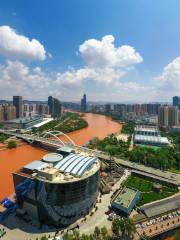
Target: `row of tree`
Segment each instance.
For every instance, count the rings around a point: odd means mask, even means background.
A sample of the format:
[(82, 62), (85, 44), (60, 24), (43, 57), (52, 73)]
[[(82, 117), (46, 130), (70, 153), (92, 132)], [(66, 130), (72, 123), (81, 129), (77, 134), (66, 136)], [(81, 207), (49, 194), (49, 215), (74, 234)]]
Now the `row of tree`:
[(180, 170), (180, 152), (176, 151), (175, 149), (171, 147), (161, 148), (156, 149), (139, 147), (135, 147), (130, 151), (128, 153), (128, 158), (129, 160), (134, 162), (143, 164), (147, 166), (149, 166), (160, 169), (165, 170), (173, 168), (179, 170)]
[[(105, 240), (122, 239), (126, 239), (128, 240), (133, 239), (133, 235), (135, 232), (135, 226), (133, 221), (129, 218), (125, 219), (126, 218), (119, 220), (120, 219), (113, 220), (112, 224), (112, 228), (110, 232), (110, 235), (106, 227), (104, 227), (100, 228), (96, 226), (93, 233), (88, 235), (89, 234), (80, 234), (79, 231), (76, 230), (69, 232), (64, 233), (62, 237), (63, 240)], [(44, 236), (39, 240), (48, 240), (48, 237)]]

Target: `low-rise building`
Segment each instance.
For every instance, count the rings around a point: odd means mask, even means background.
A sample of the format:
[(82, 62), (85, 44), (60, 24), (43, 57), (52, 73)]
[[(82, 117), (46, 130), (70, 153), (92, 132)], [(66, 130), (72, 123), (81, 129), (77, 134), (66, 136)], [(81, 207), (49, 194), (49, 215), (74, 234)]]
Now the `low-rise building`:
[(134, 140), (134, 144), (137, 145), (157, 146), (159, 146), (157, 147), (166, 146), (170, 144), (170, 142), (167, 137), (161, 137), (160, 132), (157, 126), (139, 125), (137, 125), (135, 129)]
[(121, 212), (126, 215), (130, 215), (131, 212), (136, 204), (139, 200), (141, 195), (140, 191), (137, 190), (129, 187), (124, 187), (126, 188), (123, 188), (115, 199), (112, 203), (112, 207), (113, 209)]
[(37, 124), (42, 122), (43, 121), (43, 117), (41, 116), (32, 116), (34, 117), (18, 118), (3, 122), (3, 125), (5, 129), (27, 129), (32, 127)]

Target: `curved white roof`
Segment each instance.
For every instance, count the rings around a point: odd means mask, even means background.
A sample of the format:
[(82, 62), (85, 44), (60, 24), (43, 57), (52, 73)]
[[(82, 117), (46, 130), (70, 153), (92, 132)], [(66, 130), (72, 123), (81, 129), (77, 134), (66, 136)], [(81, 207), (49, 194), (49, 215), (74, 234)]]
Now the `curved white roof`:
[(70, 154), (58, 163), (55, 166), (55, 168), (67, 173), (71, 173), (72, 174), (81, 176), (87, 171), (88, 171), (97, 159), (96, 157), (88, 156), (77, 154)]

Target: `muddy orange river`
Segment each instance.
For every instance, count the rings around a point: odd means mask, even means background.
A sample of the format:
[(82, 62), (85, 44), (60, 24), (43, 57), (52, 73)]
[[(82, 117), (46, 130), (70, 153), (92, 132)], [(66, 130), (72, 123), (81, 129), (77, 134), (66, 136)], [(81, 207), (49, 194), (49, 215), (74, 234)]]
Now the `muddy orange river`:
[[(1, 199), (10, 195), (14, 192), (12, 173), (23, 167), (25, 165), (34, 160), (38, 160), (42, 158), (47, 152), (42, 149), (33, 147), (30, 145), (24, 145), (18, 147), (14, 149), (4, 150), (0, 151), (0, 199)], [(77, 144), (81, 145), (87, 142), (94, 137), (99, 137), (97, 138), (102, 139), (111, 133), (115, 133), (121, 130), (122, 125), (119, 123), (114, 121), (109, 117), (88, 113), (84, 117), (88, 123), (88, 127), (80, 130), (78, 130), (68, 134), (69, 137)]]

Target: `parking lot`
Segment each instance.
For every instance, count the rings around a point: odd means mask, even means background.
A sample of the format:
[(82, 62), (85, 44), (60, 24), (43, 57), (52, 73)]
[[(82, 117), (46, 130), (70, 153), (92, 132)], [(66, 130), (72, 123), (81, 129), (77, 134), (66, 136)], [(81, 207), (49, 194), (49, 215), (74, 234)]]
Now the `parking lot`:
[(148, 221), (146, 221), (140, 224), (136, 224), (136, 229), (139, 236), (146, 234), (146, 235), (151, 236), (155, 236), (170, 229), (180, 226), (180, 210), (167, 214), (160, 217), (155, 218)]

